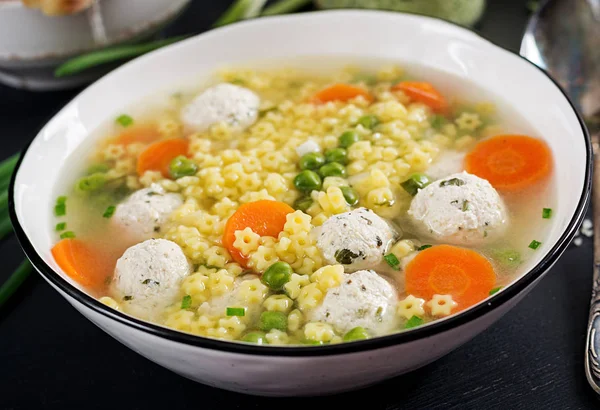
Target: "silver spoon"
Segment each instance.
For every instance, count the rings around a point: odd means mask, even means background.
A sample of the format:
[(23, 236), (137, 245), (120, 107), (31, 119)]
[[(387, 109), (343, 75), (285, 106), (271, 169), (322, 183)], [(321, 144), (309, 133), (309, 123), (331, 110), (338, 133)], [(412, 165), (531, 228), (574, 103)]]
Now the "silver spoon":
[(594, 240), (594, 260), (592, 294), (586, 342), (585, 361), (586, 376), (592, 388), (600, 395), (600, 0), (547, 0), (538, 9), (531, 18), (524, 34), (520, 54), (545, 70), (563, 87), (583, 116), (588, 126), (591, 136), (594, 154), (593, 200)]

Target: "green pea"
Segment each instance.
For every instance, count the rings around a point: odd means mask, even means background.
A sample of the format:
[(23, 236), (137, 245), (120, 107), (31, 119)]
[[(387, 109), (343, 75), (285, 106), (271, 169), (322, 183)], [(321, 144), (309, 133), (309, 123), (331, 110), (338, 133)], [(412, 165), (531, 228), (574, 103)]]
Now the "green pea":
[(380, 123), (379, 119), (376, 116), (372, 115), (365, 115), (358, 120), (358, 124), (368, 129), (373, 129)]
[(302, 156), (299, 163), (301, 169), (306, 170), (313, 170), (318, 168), (325, 164), (325, 158), (322, 154), (318, 153), (309, 153)]
[(347, 148), (349, 147), (354, 143), (360, 141), (361, 138), (359, 134), (355, 131), (345, 131), (339, 138), (339, 146), (343, 148)]
[(367, 331), (362, 327), (355, 327), (346, 333), (343, 337), (343, 341), (347, 342), (361, 340), (369, 339), (369, 335)]
[(184, 156), (178, 156), (172, 160), (169, 166), (169, 172), (172, 178), (177, 179), (186, 176), (191, 176), (196, 174), (198, 170), (198, 165), (188, 158)]
[(105, 174), (101, 173), (95, 173), (88, 176), (79, 179), (76, 184), (76, 190), (83, 192), (89, 192), (96, 191), (104, 187), (106, 180)]
[(268, 286), (272, 290), (281, 290), (285, 284), (289, 281), (293, 271), (291, 267), (288, 263), (279, 261), (272, 264), (263, 274), (261, 279), (264, 284)]
[(322, 166), (319, 170), (319, 172), (322, 177), (332, 177), (330, 176), (339, 177), (346, 177), (346, 171), (345, 167), (341, 164), (336, 162), (332, 162)]
[(341, 186), (340, 189), (348, 205), (352, 206), (356, 205), (359, 201), (359, 196), (357, 192), (353, 188), (345, 186)]
[(304, 197), (296, 200), (294, 204), (294, 208), (297, 210), (301, 210), (302, 212), (306, 212), (312, 205), (313, 204), (313, 200), (309, 197)]
[(261, 330), (267, 332), (273, 329), (276, 329), (282, 331), (287, 331), (287, 317), (284, 313), (275, 311), (266, 311), (261, 313), (259, 322)]
[(346, 165), (348, 162), (347, 153), (346, 149), (342, 148), (333, 148), (335, 149), (328, 150), (325, 155), (326, 162), (330, 163), (335, 162)]
[(265, 333), (257, 331), (253, 331), (248, 333), (242, 338), (242, 342), (243, 341), (260, 345), (268, 344), (267, 340), (265, 336)]
[(309, 192), (313, 190), (319, 190), (322, 185), (322, 181), (320, 177), (316, 172), (309, 170), (304, 170), (297, 175), (294, 180), (294, 186), (299, 190), (303, 192)]

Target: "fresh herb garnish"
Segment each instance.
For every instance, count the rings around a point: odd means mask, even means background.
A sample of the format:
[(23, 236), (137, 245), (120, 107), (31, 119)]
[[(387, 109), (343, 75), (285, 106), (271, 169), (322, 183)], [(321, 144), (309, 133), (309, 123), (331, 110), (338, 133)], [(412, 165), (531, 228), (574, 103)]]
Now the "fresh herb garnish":
[(192, 303), (192, 299), (190, 295), (185, 295), (182, 300), (181, 307), (181, 309), (186, 309), (190, 308)]
[(413, 316), (406, 322), (405, 327), (405, 329), (408, 329), (413, 328), (419, 326), (423, 324), (423, 319), (422, 319), (417, 316)]
[(469, 210), (469, 202), (468, 200), (464, 200), (462, 204), (462, 211), (465, 212)]
[(129, 295), (125, 296), (123, 298), (124, 301), (128, 301), (133, 300), (133, 296)]
[(142, 284), (147, 285), (155, 285), (157, 286), (161, 284), (157, 281), (150, 279), (145, 279), (142, 283)]
[(411, 177), (402, 183), (401, 182), (401, 187), (408, 193), (412, 196), (415, 196), (419, 190), (424, 188), (431, 183), (430, 179), (426, 175), (422, 174), (412, 174)]
[(65, 230), (67, 225), (66, 222), (62, 222), (57, 224), (56, 225), (55, 229), (57, 232)]
[(103, 217), (106, 218), (111, 218), (114, 213), (116, 209), (117, 208), (113, 205), (109, 205), (103, 214)]
[(532, 240), (530, 244), (529, 243), (529, 248), (534, 249), (538, 249), (541, 244), (542, 243), (536, 240)]
[(419, 251), (421, 251), (432, 247), (432, 245), (428, 244), (424, 244), (426, 245), (423, 245), (416, 249)]
[(229, 316), (237, 316), (241, 317), (245, 316), (245, 308), (241, 307), (227, 307), (226, 310), (226, 315)]
[(65, 216), (66, 214), (66, 203), (67, 197), (65, 196), (59, 196), (56, 201), (55, 207), (54, 208), (55, 216)]
[(466, 184), (467, 183), (463, 180), (458, 178), (451, 178), (453, 179), (445, 180), (440, 182), (440, 187), (450, 186), (451, 185), (458, 186), (462, 186)]
[(115, 121), (119, 124), (124, 127), (127, 127), (133, 124), (133, 119), (131, 116), (124, 114), (117, 117)]
[(67, 232), (63, 232), (60, 236), (61, 239), (74, 238), (75, 238), (75, 233), (71, 231), (65, 231)]
[(388, 263), (389, 266), (395, 269), (399, 266), (400, 262), (396, 256), (392, 253), (391, 253), (384, 256), (384, 260)]
[(552, 215), (552, 209), (550, 208), (543, 208), (542, 217), (544, 219), (550, 219)]
[(334, 255), (337, 262), (341, 264), (346, 265), (351, 264), (354, 260), (360, 256), (360, 252), (359, 254), (357, 254), (348, 249), (340, 249), (342, 250), (337, 250)]
[(494, 288), (489, 291), (489, 295), (493, 295), (499, 291), (502, 287), (497, 287), (495, 288)]

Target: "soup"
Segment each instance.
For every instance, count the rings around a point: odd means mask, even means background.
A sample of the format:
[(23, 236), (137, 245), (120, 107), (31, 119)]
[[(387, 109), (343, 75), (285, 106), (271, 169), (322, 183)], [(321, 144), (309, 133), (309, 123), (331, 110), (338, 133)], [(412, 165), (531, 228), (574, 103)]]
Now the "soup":
[(86, 165), (71, 188), (56, 200), (57, 242), (52, 252), (61, 269), (106, 305), (134, 316), (184, 332), (212, 338), (267, 345), (315, 345), (355, 341), (403, 331), (455, 314), (484, 300), (518, 277), (529, 257), (540, 247), (553, 218), (552, 152), (542, 140), (516, 126), (517, 113), (499, 116), (493, 103), (460, 98), (460, 93), (443, 93), (426, 78), (416, 78), (396, 66), (367, 71), (351, 68), (318, 74), (302, 70), (225, 69), (200, 91), (180, 90), (136, 115), (122, 114), (108, 124), (105, 138), (81, 155)]

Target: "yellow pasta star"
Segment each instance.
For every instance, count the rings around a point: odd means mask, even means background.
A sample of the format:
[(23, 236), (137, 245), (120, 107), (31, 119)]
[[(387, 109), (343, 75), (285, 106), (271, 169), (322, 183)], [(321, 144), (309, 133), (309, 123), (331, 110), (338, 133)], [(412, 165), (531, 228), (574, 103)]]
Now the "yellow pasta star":
[(447, 316), (451, 314), (452, 309), (459, 305), (453, 300), (451, 295), (443, 295), (435, 294), (431, 300), (426, 303), (426, 306), (430, 309), (432, 316)]
[(404, 318), (409, 319), (415, 316), (422, 317), (425, 313), (424, 309), (425, 299), (417, 298), (412, 295), (409, 295), (403, 300), (398, 303), (398, 314)]

